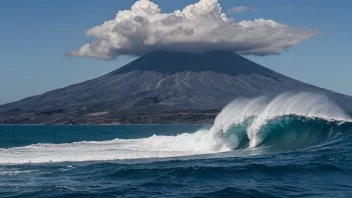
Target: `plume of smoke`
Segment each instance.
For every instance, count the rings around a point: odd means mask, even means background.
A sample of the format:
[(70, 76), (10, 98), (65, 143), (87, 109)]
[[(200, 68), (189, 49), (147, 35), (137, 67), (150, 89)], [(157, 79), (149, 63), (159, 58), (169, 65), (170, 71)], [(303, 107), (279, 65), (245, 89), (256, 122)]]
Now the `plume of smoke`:
[(320, 32), (306, 27), (302, 28), (293, 27), (270, 20), (259, 18), (259, 19), (237, 22), (233, 19), (227, 17), (217, 0), (201, 0), (197, 3), (186, 6), (183, 10), (177, 10), (171, 13), (162, 13), (158, 6), (149, 0), (139, 0), (128, 10), (119, 11), (115, 19), (107, 21), (86, 31), (86, 36), (94, 38), (93, 42), (83, 45), (80, 49), (68, 52), (67, 55), (72, 56), (79, 56), (92, 57), (107, 60), (112, 60), (121, 55), (130, 55), (139, 56), (154, 51), (176, 51), (199, 52), (215, 50), (229, 50), (244, 55), (255, 55), (260, 56), (278, 54), (295, 45), (320, 34)]

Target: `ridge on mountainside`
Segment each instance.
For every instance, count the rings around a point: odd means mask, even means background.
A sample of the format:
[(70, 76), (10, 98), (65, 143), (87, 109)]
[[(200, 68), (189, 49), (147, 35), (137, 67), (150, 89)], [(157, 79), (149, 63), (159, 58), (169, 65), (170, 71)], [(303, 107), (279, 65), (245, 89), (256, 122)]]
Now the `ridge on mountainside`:
[[(201, 114), (213, 109), (218, 111), (236, 97), (254, 97), (262, 95), (274, 96), (287, 91), (309, 91), (323, 93), (337, 102), (345, 109), (352, 112), (352, 98), (301, 82), (288, 77), (259, 65), (241, 56), (229, 51), (213, 51), (201, 53), (173, 52), (158, 51), (145, 55), (118, 69), (103, 76), (83, 82), (11, 103), (0, 106), (0, 123), (9, 118), (14, 119), (19, 122), (44, 123), (52, 122), (69, 117), (73, 119), (78, 118), (82, 120), (101, 118), (108, 119), (134, 114), (138, 115), (171, 112), (181, 112), (183, 116), (185, 111), (191, 114), (196, 112)], [(26, 115), (24, 121), (18, 121), (22, 115)], [(40, 121), (33, 121), (33, 117), (41, 117)]]

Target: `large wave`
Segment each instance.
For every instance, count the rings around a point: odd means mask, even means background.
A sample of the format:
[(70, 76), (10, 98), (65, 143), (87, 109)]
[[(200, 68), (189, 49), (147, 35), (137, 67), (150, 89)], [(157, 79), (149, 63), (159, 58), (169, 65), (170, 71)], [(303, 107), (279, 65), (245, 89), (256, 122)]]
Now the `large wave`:
[(226, 106), (216, 119), (214, 125), (211, 130), (211, 133), (216, 134), (220, 131), (227, 133), (228, 129), (241, 123), (252, 116), (253, 119), (246, 129), (248, 137), (250, 141), (249, 146), (252, 148), (257, 146), (264, 141), (263, 134), (261, 133), (263, 126), (267, 124), (270, 121), (281, 117), (290, 115), (301, 116), (308, 118), (320, 118), (329, 121), (338, 121), (343, 122), (350, 121), (350, 119), (341, 108), (340, 108), (333, 102), (329, 100), (326, 96), (304, 92), (299, 93), (284, 93), (271, 100), (266, 99), (262, 97), (254, 99), (238, 99)]
[(351, 119), (333, 102), (326, 97), (321, 95), (303, 92), (298, 94), (288, 93), (280, 95), (273, 99), (262, 97), (251, 99), (240, 98), (227, 105), (216, 118), (213, 126), (209, 129), (203, 129), (193, 133), (185, 133), (173, 136), (153, 136), (148, 138), (132, 139), (117, 139), (109, 141), (91, 142), (79, 142), (63, 144), (40, 144), (4, 149), (0, 149), (0, 164), (39, 163), (73, 161), (121, 160), (128, 159), (162, 158), (197, 155), (224, 152), (235, 150), (241, 150), (282, 151), (299, 149), (319, 144), (351, 130), (352, 126)]

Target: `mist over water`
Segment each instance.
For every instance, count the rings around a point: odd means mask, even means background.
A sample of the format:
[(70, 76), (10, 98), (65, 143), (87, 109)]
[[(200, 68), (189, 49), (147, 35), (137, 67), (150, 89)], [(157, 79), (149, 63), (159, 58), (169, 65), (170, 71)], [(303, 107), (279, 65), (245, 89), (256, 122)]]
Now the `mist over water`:
[[(158, 192), (165, 196), (175, 195), (180, 197), (197, 195), (202, 197), (227, 196), (252, 196), (269, 197), (281, 195), (290, 196), (304, 196), (307, 192), (320, 197), (334, 194), (327, 189), (324, 179), (314, 184), (310, 182), (310, 177), (330, 177), (319, 174), (322, 172), (331, 173), (330, 180), (335, 182), (335, 186), (344, 196), (352, 186), (343, 186), (344, 181), (351, 177), (352, 158), (348, 156), (351, 151), (351, 140), (352, 122), (346, 113), (332, 101), (323, 95), (303, 92), (301, 93), (285, 93), (274, 98), (265, 97), (251, 98), (238, 98), (225, 107), (217, 117), (212, 125), (185, 125), (93, 126), (0, 126), (0, 197), (11, 197), (20, 188), (20, 197), (41, 197), (75, 196), (82, 197), (90, 194), (107, 197), (114, 194), (125, 195), (136, 193), (141, 196), (151, 196)], [(295, 187), (286, 182), (283, 189), (275, 180), (290, 181), (295, 177), (299, 177), (303, 184)], [(27, 194), (29, 189), (44, 193)], [(112, 183), (117, 181), (122, 182), (119, 189)], [(254, 187), (248, 186), (247, 178), (252, 180)], [(265, 184), (261, 183), (263, 177), (269, 179)], [(104, 184), (103, 180), (113, 182)], [(193, 188), (202, 190), (192, 192)], [(340, 180), (334, 180), (338, 175)], [(14, 176), (19, 180), (13, 181)], [(89, 187), (95, 185), (96, 189)], [(171, 191), (178, 188), (182, 190)], [(159, 187), (149, 187), (155, 185)]]

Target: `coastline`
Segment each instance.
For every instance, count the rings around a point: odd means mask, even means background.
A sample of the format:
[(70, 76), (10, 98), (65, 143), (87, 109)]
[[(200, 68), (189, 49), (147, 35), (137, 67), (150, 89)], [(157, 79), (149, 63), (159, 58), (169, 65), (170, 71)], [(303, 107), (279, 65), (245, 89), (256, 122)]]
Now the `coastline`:
[(179, 110), (175, 111), (159, 112), (134, 114), (119, 114), (110, 112), (102, 115), (100, 114), (94, 115), (78, 115), (72, 112), (63, 112), (46, 115), (42, 113), (36, 113), (5, 116), (0, 114), (0, 125), (44, 125), (42, 126), (55, 125), (59, 126), (64, 125), (68, 126), (71, 125), (107, 125), (111, 126), (118, 125), (182, 125), (184, 124), (195, 125), (212, 124), (220, 111), (218, 110)]

